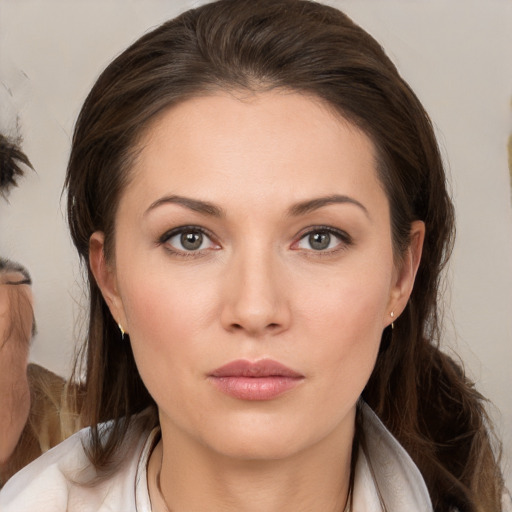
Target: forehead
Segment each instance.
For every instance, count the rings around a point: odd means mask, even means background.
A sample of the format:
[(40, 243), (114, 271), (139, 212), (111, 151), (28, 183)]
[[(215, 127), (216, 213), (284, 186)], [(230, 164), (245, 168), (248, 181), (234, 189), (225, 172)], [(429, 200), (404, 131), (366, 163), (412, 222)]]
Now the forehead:
[(222, 92), (187, 100), (166, 110), (148, 126), (141, 138), (139, 149), (132, 171), (132, 189), (155, 194), (164, 187), (167, 193), (184, 188), (192, 193), (209, 194), (220, 192), (223, 186), (228, 198), (234, 194), (270, 198), (276, 187), (280, 189), (280, 198), (294, 200), (308, 199), (313, 185), (317, 194), (331, 194), (337, 186), (339, 193), (357, 192), (369, 187), (382, 192), (377, 176), (375, 150), (373, 143), (366, 134), (319, 99), (295, 92), (276, 90), (257, 94), (242, 94)]
[[(247, 134), (255, 145), (262, 142), (268, 145), (273, 137), (275, 144), (308, 139), (318, 146), (324, 141), (328, 143), (337, 138), (341, 132), (351, 131), (354, 138), (360, 138), (366, 145), (370, 153), (374, 154), (374, 147), (369, 137), (354, 124), (343, 116), (331, 105), (321, 98), (314, 95), (288, 89), (278, 88), (269, 91), (259, 92), (228, 90), (220, 90), (187, 99), (171, 106), (155, 117), (144, 130), (139, 138), (141, 151), (149, 146), (154, 147), (163, 137), (167, 146), (174, 137), (181, 139), (186, 138), (192, 141), (208, 134), (208, 139), (213, 139), (218, 134), (217, 142), (219, 149), (227, 146), (233, 147), (233, 142), (242, 141)], [(224, 138), (225, 130), (230, 130), (237, 138), (228, 139)]]

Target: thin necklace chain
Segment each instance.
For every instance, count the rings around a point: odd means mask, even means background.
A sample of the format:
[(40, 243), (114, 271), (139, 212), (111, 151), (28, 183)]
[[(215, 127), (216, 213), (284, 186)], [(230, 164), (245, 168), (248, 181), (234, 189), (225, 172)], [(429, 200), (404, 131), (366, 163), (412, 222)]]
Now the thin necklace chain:
[(157, 474), (156, 479), (156, 484), (159, 495), (164, 506), (164, 512), (171, 512), (163, 495), (161, 487), (160, 478), (161, 472), (161, 468), (160, 468)]
[[(166, 501), (161, 488), (161, 477), (160, 479), (161, 471), (161, 465), (160, 463), (160, 468), (157, 473), (156, 480), (156, 486), (162, 503), (164, 507), (164, 511), (162, 512), (172, 512), (169, 508)], [(350, 501), (350, 492), (347, 498), (347, 502), (343, 510), (343, 512), (351, 512)]]
[[(163, 495), (161, 488), (160, 478), (161, 470), (159, 470), (156, 477), (156, 486), (162, 502), (164, 506), (165, 507), (163, 512), (172, 512), (169, 508), (166, 501), (164, 496)], [(343, 512), (351, 512), (350, 501), (350, 495), (347, 500), (346, 506), (344, 507)]]

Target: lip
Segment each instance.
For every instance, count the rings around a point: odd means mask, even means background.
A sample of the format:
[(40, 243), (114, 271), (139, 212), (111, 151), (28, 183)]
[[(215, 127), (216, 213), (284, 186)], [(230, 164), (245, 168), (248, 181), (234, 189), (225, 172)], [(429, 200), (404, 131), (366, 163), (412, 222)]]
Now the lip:
[(225, 394), (241, 400), (260, 401), (271, 400), (294, 388), (304, 379), (303, 375), (278, 362), (268, 359), (264, 359), (257, 361), (239, 360), (233, 361), (215, 370), (208, 376), (210, 381), (217, 389)]

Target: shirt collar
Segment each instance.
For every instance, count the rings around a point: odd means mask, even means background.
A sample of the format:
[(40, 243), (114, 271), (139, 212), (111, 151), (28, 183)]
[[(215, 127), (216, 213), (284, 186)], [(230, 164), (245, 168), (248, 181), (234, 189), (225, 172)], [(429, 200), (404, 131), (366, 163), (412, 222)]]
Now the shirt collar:
[(389, 512), (432, 512), (433, 510), (427, 487), (419, 470), (409, 455), (387, 429), (367, 404), (362, 403), (363, 428), (367, 454), (360, 446), (355, 470), (352, 509), (358, 512), (381, 512), (385, 509)]

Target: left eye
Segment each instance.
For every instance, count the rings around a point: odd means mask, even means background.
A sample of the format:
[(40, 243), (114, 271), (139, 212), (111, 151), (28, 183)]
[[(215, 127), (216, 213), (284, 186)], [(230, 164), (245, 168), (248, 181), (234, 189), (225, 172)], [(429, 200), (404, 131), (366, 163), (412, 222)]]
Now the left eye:
[(170, 245), (174, 249), (183, 252), (195, 252), (211, 248), (215, 248), (216, 246), (209, 237), (202, 231), (198, 229), (187, 228), (185, 229), (176, 230), (164, 236), (164, 240), (162, 240), (166, 245)]
[(335, 248), (344, 242), (347, 243), (347, 242), (342, 235), (325, 229), (321, 229), (312, 231), (304, 235), (299, 241), (296, 246), (296, 248), (317, 251), (326, 251)]

